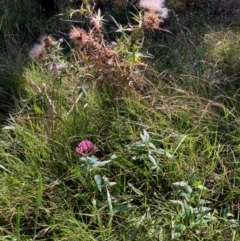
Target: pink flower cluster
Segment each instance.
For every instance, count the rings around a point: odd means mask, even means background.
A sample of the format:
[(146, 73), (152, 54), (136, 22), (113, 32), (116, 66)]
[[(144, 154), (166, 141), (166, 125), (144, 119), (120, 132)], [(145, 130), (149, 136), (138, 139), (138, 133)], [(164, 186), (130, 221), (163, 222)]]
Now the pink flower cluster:
[(98, 150), (93, 144), (91, 141), (88, 140), (84, 140), (80, 142), (76, 148), (76, 152), (80, 154), (85, 157), (91, 155), (91, 154), (95, 154)]

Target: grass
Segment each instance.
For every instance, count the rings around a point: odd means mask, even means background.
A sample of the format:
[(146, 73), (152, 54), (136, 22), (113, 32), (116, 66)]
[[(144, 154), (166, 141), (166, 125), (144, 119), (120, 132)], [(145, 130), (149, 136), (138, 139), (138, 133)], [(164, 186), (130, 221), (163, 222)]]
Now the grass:
[[(20, 22), (26, 23), (23, 31), (16, 32), (14, 21), (22, 10), (21, 6), (3, 0), (0, 5), (13, 10), (11, 15), (2, 14), (4, 20), (0, 30), (1, 42), (0, 67), (1, 105), (0, 158), (0, 232), (1, 240), (87, 240), (121, 240), (125, 241), (138, 240), (162, 240), (235, 241), (240, 239), (239, 226), (239, 184), (240, 180), (239, 143), (240, 124), (238, 75), (239, 69), (239, 35), (233, 21), (226, 29), (226, 22), (216, 21), (214, 26), (210, 27), (203, 15), (192, 15), (192, 24), (184, 29), (184, 33), (179, 34), (161, 33), (163, 43), (154, 45), (148, 51), (154, 55), (154, 59), (144, 59), (149, 63), (127, 72), (127, 64), (132, 57), (130, 52), (123, 52), (119, 67), (110, 78), (107, 69), (100, 70), (89, 61), (78, 63), (77, 49), (67, 41), (58, 48), (54, 48), (48, 52), (46, 58), (39, 62), (32, 62), (27, 55), (35, 37), (26, 38), (27, 29), (36, 29), (39, 18), (26, 14)], [(81, 159), (75, 149), (80, 141), (89, 139), (98, 149), (93, 162)], [(122, 89), (115, 85), (122, 70), (121, 82), (130, 73), (132, 79), (143, 80), (144, 84), (130, 90)], [(40, 26), (54, 32), (47, 23), (57, 21), (56, 16)], [(110, 82), (106, 85), (89, 84), (92, 79)], [(62, 66), (62, 70), (54, 72), (51, 68), (56, 62)], [(14, 36), (10, 42), (7, 36)], [(103, 165), (98, 162), (110, 161)], [(33, 3), (26, 1), (28, 7)]]

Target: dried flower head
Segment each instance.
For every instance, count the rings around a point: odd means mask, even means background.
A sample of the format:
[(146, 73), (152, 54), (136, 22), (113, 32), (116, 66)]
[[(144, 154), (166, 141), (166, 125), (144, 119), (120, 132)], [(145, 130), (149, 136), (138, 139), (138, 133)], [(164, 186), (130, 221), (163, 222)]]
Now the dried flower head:
[[(89, 33), (83, 29), (79, 28), (73, 26), (69, 34), (70, 40), (75, 44), (76, 48), (79, 52), (80, 61), (87, 62), (93, 66), (91, 75), (95, 76), (91, 80), (95, 79), (96, 85), (100, 88), (107, 84), (113, 85), (120, 91), (124, 89), (128, 89), (134, 86), (138, 86), (143, 83), (138, 79), (141, 79), (141, 76), (137, 74), (133, 74), (130, 63), (123, 58), (123, 60), (114, 48), (117, 44), (116, 42), (108, 43), (101, 37), (101, 33), (97, 32), (95, 27)], [(81, 142), (75, 150), (79, 153), (83, 155), (87, 154), (82, 151), (82, 147)], [(159, 23), (159, 19), (157, 14), (155, 13), (157, 15), (157, 19), (155, 22)]]
[(159, 28), (159, 24), (164, 21), (158, 17), (160, 16), (154, 12), (150, 12), (152, 11), (148, 12), (145, 12), (144, 17), (144, 26), (147, 30), (148, 29), (152, 30), (157, 29)]
[(42, 40), (41, 38), (40, 42), (44, 42), (46, 47), (48, 47), (52, 46), (55, 41), (55, 39), (50, 35), (42, 37)]
[(85, 48), (87, 43), (88, 42), (92, 40), (90, 35), (83, 29), (81, 28), (77, 28), (73, 26), (72, 27), (72, 28), (69, 35), (70, 36), (70, 40), (76, 45), (81, 48)]
[(83, 140), (85, 141), (80, 142), (76, 148), (76, 152), (80, 154), (85, 157), (96, 153), (98, 150), (93, 144), (92, 142), (88, 140)]

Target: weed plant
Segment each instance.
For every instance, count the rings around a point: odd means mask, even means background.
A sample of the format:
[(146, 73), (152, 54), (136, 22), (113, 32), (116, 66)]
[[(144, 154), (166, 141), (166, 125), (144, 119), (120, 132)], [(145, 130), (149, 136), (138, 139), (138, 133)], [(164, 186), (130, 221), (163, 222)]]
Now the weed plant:
[[(14, 35), (16, 25), (3, 14), (0, 30), (1, 35), (0, 74), (1, 127), (0, 136), (0, 240), (66, 240), (70, 241), (161, 240), (236, 241), (240, 239), (239, 228), (239, 185), (240, 181), (239, 148), (239, 89), (238, 85), (239, 59), (239, 33), (230, 26), (226, 29), (222, 22), (215, 21), (216, 26), (210, 26), (205, 15), (192, 15), (191, 24), (175, 34), (168, 31), (161, 31), (160, 25), (167, 12), (163, 1), (142, 1), (137, 12), (131, 14), (133, 21), (123, 26), (113, 16), (106, 18), (100, 10), (94, 11), (86, 0), (81, 7), (71, 12), (71, 16), (79, 15), (87, 22), (72, 26), (64, 36), (56, 32), (40, 36), (37, 42), (25, 39), (25, 32)], [(22, 11), (22, 7), (6, 1), (1, 1), (0, 9), (15, 9), (9, 16), (12, 20)], [(117, 32), (111, 41), (105, 29), (106, 19), (111, 19)], [(39, 18), (26, 14), (21, 21), (31, 24), (28, 28), (35, 28)], [(17, 41), (16, 45), (6, 39), (5, 31)], [(151, 38), (155, 34), (160, 35), (162, 40)], [(28, 8), (34, 3), (26, 1)], [(170, 13), (170, 19), (177, 16)], [(149, 46), (148, 39), (154, 43)]]

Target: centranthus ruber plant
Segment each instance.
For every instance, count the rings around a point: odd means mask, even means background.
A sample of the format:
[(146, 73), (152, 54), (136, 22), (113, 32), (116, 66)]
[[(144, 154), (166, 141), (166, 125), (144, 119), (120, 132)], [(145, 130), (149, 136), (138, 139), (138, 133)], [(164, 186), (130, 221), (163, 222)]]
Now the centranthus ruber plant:
[(82, 167), (89, 166), (94, 167), (103, 166), (109, 162), (110, 162), (110, 160), (104, 161), (99, 161), (99, 159), (93, 155), (97, 152), (98, 152), (98, 148), (90, 141), (88, 140), (84, 140), (80, 142), (76, 148), (76, 152), (80, 154), (82, 157), (79, 159), (82, 161), (84, 161), (84, 164), (80, 166)]
[(85, 141), (80, 142), (76, 148), (76, 152), (80, 154), (85, 157), (91, 155), (91, 154), (95, 154), (98, 150), (93, 144), (92, 142), (88, 140), (83, 140)]

